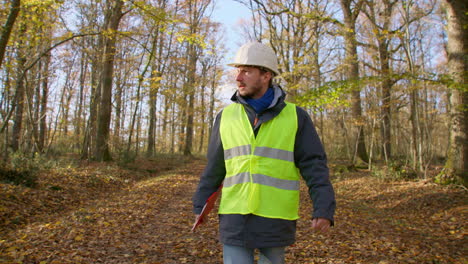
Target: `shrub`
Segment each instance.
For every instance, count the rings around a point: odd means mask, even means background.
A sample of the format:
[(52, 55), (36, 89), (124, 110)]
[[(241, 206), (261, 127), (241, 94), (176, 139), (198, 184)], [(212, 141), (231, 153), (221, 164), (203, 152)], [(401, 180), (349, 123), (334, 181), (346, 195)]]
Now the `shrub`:
[(23, 185), (29, 187), (35, 187), (37, 184), (37, 178), (36, 173), (30, 170), (19, 170), (1, 167), (0, 168), (0, 180), (3, 182), (9, 183), (17, 185)]
[(466, 175), (457, 175), (456, 171), (453, 169), (449, 168), (445, 168), (434, 178), (434, 182), (438, 184), (444, 185), (448, 185), (453, 184), (467, 186), (468, 184), (467, 175), (466, 171), (464, 174)]
[(118, 153), (117, 163), (121, 166), (124, 166), (130, 163), (135, 162), (135, 161), (137, 157), (137, 153), (131, 152), (123, 151)]
[(391, 180), (413, 179), (417, 177), (417, 173), (411, 168), (405, 164), (399, 161), (391, 161), (386, 165), (381, 167), (377, 167), (372, 170), (372, 175), (380, 179)]
[(35, 187), (37, 184), (37, 174), (40, 170), (47, 169), (57, 166), (55, 160), (47, 159), (44, 155), (34, 154), (32, 157), (20, 152), (15, 152), (10, 155), (9, 163), (4, 165), (0, 167), (0, 179), (1, 181), (18, 185), (23, 185), (29, 187)]

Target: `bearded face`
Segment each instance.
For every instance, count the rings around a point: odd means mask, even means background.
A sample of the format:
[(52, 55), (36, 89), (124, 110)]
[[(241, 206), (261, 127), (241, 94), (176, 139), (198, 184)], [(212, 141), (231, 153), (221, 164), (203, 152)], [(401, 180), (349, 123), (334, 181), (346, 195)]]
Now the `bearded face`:
[(261, 98), (268, 88), (269, 81), (272, 77), (270, 72), (263, 72), (259, 69), (255, 67), (245, 66), (239, 66), (237, 75), (236, 79), (238, 87), (238, 91), (241, 96), (245, 97), (249, 97), (255, 99)]

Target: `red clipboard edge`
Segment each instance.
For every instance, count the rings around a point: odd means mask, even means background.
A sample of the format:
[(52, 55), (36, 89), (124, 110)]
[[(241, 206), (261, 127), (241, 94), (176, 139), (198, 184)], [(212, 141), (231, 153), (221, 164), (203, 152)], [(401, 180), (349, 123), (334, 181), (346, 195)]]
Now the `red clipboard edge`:
[(209, 196), (201, 212), (195, 222), (191, 230), (193, 233), (197, 227), (202, 223), (204, 218), (210, 213), (214, 206), (217, 199), (222, 188), (222, 184), (214, 193)]

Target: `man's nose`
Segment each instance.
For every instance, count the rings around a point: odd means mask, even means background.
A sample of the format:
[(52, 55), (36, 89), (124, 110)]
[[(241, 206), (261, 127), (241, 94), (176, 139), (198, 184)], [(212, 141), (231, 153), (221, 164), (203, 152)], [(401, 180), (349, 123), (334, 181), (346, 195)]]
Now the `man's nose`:
[(239, 82), (243, 80), (242, 73), (237, 73), (236, 80), (237, 81)]

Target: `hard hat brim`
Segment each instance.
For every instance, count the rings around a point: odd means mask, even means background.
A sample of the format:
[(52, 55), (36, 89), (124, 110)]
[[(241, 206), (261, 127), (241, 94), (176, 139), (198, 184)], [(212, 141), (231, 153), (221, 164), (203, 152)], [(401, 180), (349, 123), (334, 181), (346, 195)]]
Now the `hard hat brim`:
[(263, 68), (267, 69), (273, 73), (275, 77), (276, 76), (280, 73), (270, 68), (263, 65), (244, 64), (238, 63), (228, 63), (227, 66), (236, 67), (243, 66), (247, 66), (247, 67), (249, 66)]

